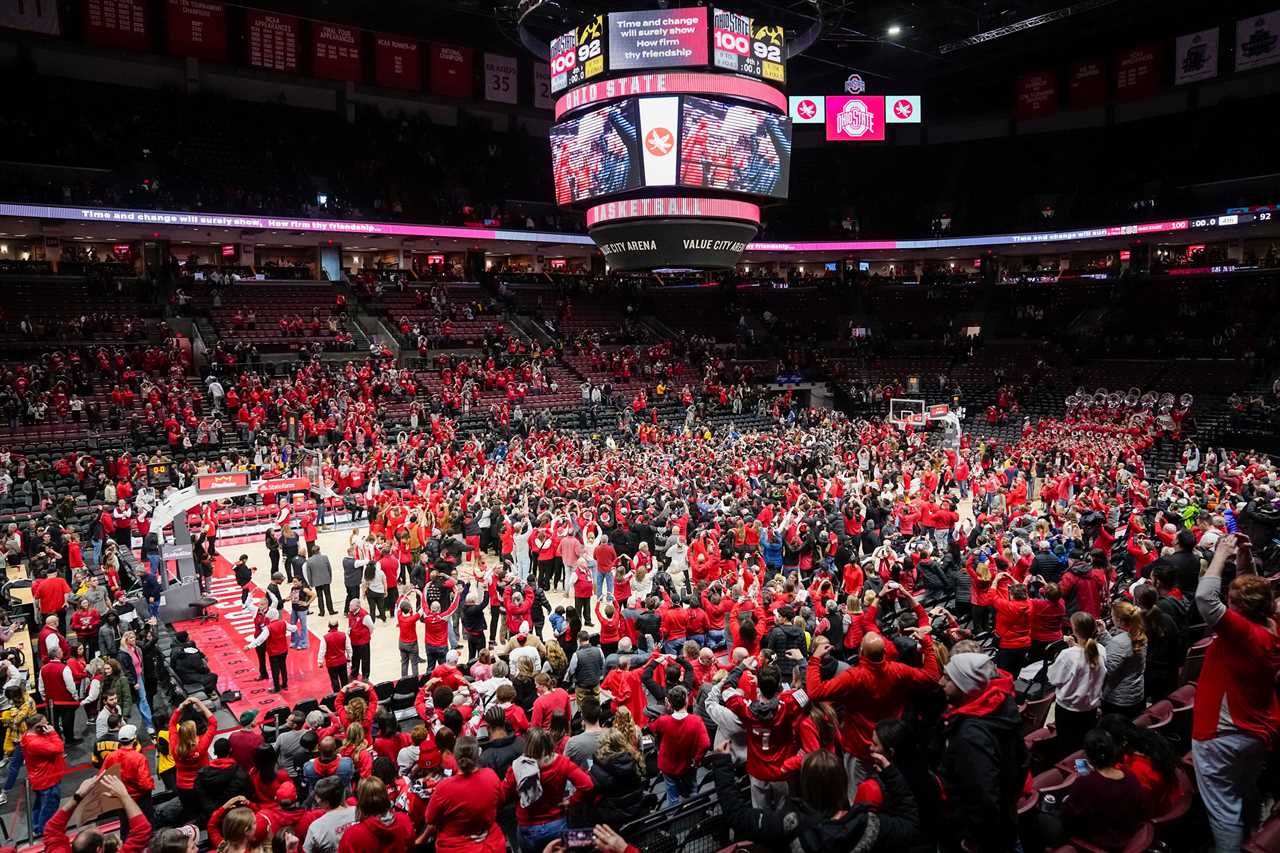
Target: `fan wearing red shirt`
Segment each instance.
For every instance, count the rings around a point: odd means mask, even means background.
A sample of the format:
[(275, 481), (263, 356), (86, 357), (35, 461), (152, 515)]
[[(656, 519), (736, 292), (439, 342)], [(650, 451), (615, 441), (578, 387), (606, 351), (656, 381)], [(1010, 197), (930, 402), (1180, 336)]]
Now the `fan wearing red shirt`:
[(550, 676), (545, 673), (539, 673), (533, 678), (537, 695), (532, 707), (531, 726), (539, 728), (549, 728), (552, 717), (557, 710), (563, 712), (567, 722), (573, 717), (569, 693), (562, 688), (556, 686)]
[(424, 621), (424, 615), (421, 609), (421, 591), (414, 590), (418, 597), (418, 609), (415, 609), (408, 596), (401, 600), (397, 613), (398, 641), (402, 674), (401, 678), (408, 677), (410, 670), (416, 679), (419, 675), (419, 660), (420, 654), (417, 629), (418, 623)]
[(454, 592), (451, 602), (447, 609), (441, 610), (439, 601), (431, 602), (429, 610), (422, 611), (421, 617), (424, 627), (424, 637), (427, 655), (428, 667), (433, 669), (445, 662), (448, 654), (448, 623), (463, 597)]
[(427, 803), (425, 817), (427, 837), (435, 836), (435, 848), (438, 853), (504, 853), (506, 846), (504, 833), (495, 820), (503, 795), (503, 784), (492, 769), (478, 767), (480, 751), (474, 737), (459, 738), (454, 750), (454, 757), (458, 767), (458, 774), (444, 778), (435, 787)]
[(414, 832), (410, 817), (405, 813), (392, 809), (386, 785), (375, 777), (368, 777), (361, 780), (357, 788), (357, 822), (347, 827), (343, 833), (338, 848), (338, 853), (368, 853), (373, 850), (382, 853), (408, 853), (413, 844)]
[[(515, 765), (508, 768), (504, 776), (502, 796), (504, 801), (516, 800), (516, 818), (522, 850), (543, 850), (552, 840), (559, 839), (566, 826), (566, 798), (570, 807), (577, 805), (590, 795), (594, 784), (591, 776), (563, 755), (555, 752), (555, 746), (545, 729), (531, 728), (525, 735), (526, 741), (523, 756), (515, 761), (522, 765), (528, 764), (521, 759), (530, 759), (535, 762), (542, 795), (526, 805), (520, 798)], [(574, 792), (571, 797), (566, 797), (567, 786), (573, 784)]]
[(1226, 606), (1221, 598), (1221, 577), (1228, 558), (1236, 554), (1238, 537), (1232, 533), (1219, 539), (1211, 563), (1197, 585), (1195, 602), (1209, 629), (1217, 632), (1214, 641), (1208, 648), (1195, 695), (1192, 726), (1192, 747), (1196, 782), (1208, 813), (1216, 851), (1238, 850), (1250, 827), (1250, 808), (1261, 802), (1257, 786), (1267, 755), (1280, 733), (1280, 703), (1274, 686), (1280, 667), (1280, 638), (1277, 634), (1274, 598), (1269, 582), (1253, 573), (1252, 566), (1237, 565), (1238, 575), (1229, 587)]
[(724, 706), (741, 721), (747, 740), (747, 773), (750, 779), (752, 805), (757, 808), (776, 810), (781, 807), (788, 794), (787, 782), (788, 770), (783, 764), (799, 750), (798, 729), (808, 700), (803, 690), (780, 693), (781, 675), (777, 665), (769, 664), (761, 668), (757, 676), (759, 701), (750, 702), (736, 689), (745, 669), (741, 663), (729, 673), (725, 683), (732, 692), (724, 701)]
[(33, 597), (40, 605), (40, 611), (45, 617), (55, 615), (60, 617), (59, 625), (66, 624), (66, 615), (64, 611), (67, 605), (67, 596), (71, 593), (71, 589), (64, 578), (54, 570), (50, 570), (41, 578), (34, 581), (31, 587), (31, 593)]
[(660, 739), (657, 764), (666, 784), (666, 804), (669, 808), (693, 795), (697, 768), (711, 743), (706, 728), (701, 718), (687, 712), (688, 692), (682, 684), (668, 689), (666, 700), (670, 713), (660, 716), (650, 724), (650, 731)]
[(993, 586), (994, 592), (991, 603), (995, 611), (995, 631), (999, 638), (996, 660), (997, 667), (1016, 676), (1025, 665), (1031, 644), (1031, 628), (1032, 606), (1027, 596), (1027, 590), (1024, 584), (1013, 582), (1013, 578), (1008, 572), (1002, 572), (997, 575)]

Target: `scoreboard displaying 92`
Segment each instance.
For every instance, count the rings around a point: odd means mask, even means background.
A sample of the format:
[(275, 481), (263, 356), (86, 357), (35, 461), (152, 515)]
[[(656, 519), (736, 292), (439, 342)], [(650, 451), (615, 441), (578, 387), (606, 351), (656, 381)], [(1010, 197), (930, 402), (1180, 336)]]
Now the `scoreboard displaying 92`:
[(785, 83), (785, 35), (783, 26), (759, 24), (751, 17), (716, 8), (713, 15), (713, 63), (718, 68), (771, 81), (780, 84)]
[(604, 15), (597, 15), (587, 23), (560, 36), (551, 42), (550, 51), (551, 92), (558, 92), (602, 74), (606, 68), (604, 40), (605, 32)]

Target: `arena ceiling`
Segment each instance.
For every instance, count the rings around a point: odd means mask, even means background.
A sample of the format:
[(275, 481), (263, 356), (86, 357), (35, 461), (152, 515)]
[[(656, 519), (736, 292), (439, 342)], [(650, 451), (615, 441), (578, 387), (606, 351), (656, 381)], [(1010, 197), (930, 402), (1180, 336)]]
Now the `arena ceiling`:
[[(975, 92), (998, 79), (1002, 97), (1007, 98), (1009, 73), (1116, 47), (1129, 47), (1144, 40), (1218, 24), (1224, 13), (1222, 4), (1196, 0), (1171, 3), (1166, 0), (723, 0), (725, 6), (783, 23), (790, 31), (804, 29), (821, 10), (823, 37), (805, 55), (791, 62), (789, 87), (793, 92), (838, 93), (850, 73), (862, 74), (870, 92)], [(522, 2), (527, 7), (536, 0), (358, 0), (255, 0), (253, 6), (430, 39), (451, 40), (502, 50), (518, 49), (513, 26)], [(596, 12), (658, 6), (662, 0), (544, 0), (530, 19), (533, 30), (550, 35)], [(1241, 3), (1228, 17), (1270, 10), (1275, 0)], [(696, 0), (664, 0), (672, 8)]]

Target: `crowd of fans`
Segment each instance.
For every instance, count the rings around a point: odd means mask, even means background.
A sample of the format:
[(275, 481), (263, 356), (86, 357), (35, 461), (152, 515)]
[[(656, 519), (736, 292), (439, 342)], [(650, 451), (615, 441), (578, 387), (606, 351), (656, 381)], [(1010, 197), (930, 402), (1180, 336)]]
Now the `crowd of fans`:
[[(82, 530), (65, 514), (9, 532), (8, 560), (30, 566), (43, 621), (30, 681), (8, 664), (11, 768), (23, 761), (36, 796), (34, 831), (55, 847), (65, 843), (65, 816), (95, 792), (89, 781), (60, 806), (63, 743), (79, 736), (84, 706), (108, 768), (119, 765), (124, 796), (105, 780), (123, 813), (121, 836), (194, 845), (203, 831), (214, 846), (346, 851), (373, 843), (400, 852), (434, 840), (437, 849), (557, 850), (581, 828), (601, 850), (624, 850), (626, 825), (711, 788), (736, 836), (775, 849), (1037, 849), (1068, 840), (1118, 850), (1183, 795), (1175, 755), (1186, 752), (1216, 851), (1239, 849), (1272, 786), (1261, 772), (1280, 722), (1274, 682), (1280, 662), (1270, 582), (1280, 474), (1266, 457), (1193, 449), (1169, 472), (1148, 471), (1144, 456), (1160, 430), (1151, 421), (1119, 423), (1086, 410), (1038, 424), (1011, 443), (970, 436), (941, 447), (933, 433), (815, 411), (778, 409), (769, 429), (650, 429), (643, 419), (602, 445), (537, 424), (521, 432), (468, 437), (438, 410), (398, 433), (386, 404), (415, 397), (391, 362), (311, 366), (286, 379), (245, 373), (209, 395), (255, 450), (250, 457), (199, 460), (179, 474), (247, 466), (260, 477), (295, 472), (303, 444), (319, 449), (326, 479), (362, 518), (344, 555), (323, 553), (310, 515), (266, 533), (282, 563), (260, 601), (243, 580), (261, 675), (285, 689), (284, 656), (307, 647), (336, 689), (334, 701), (264, 733), (250, 711), (227, 736), (197, 702), (168, 707), (147, 679), (155, 622), (134, 618), (119, 628), (120, 554), (137, 534), (149, 551), (142, 459), (73, 460), (67, 477), (101, 468), (103, 512)], [(373, 632), (394, 632), (404, 677), (428, 668), (408, 727), (386, 711), (368, 680)], [(1193, 638), (1212, 635), (1196, 679), (1189, 743), (1149, 731), (1148, 707), (1178, 690)], [(1062, 807), (1024, 815), (1039, 766), (1076, 757)], [(1036, 677), (1054, 703), (1050, 723), (1028, 751), (1025, 710)], [(201, 572), (211, 574), (216, 525), (195, 540)], [(165, 743), (155, 773), (137, 748), (154, 738)], [(306, 617), (314, 605), (329, 622), (310, 646)], [(32, 474), (17, 454), (2, 460), (15, 485)], [(138, 583), (153, 598), (157, 561), (146, 561)], [(177, 791), (178, 805), (154, 806), (160, 789)]]

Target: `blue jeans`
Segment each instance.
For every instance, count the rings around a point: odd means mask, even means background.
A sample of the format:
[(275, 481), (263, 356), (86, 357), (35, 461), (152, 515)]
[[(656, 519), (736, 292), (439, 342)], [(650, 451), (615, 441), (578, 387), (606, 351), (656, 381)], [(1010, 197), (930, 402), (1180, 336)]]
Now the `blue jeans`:
[(593, 572), (594, 578), (595, 596), (599, 599), (603, 599), (603, 590), (606, 586), (611, 597), (614, 593), (614, 576), (612, 572), (601, 572), (597, 570)]
[(15, 743), (14, 749), (10, 755), (10, 763), (8, 769), (7, 777), (3, 786), (3, 790), (6, 794), (15, 787), (19, 774), (24, 764), (24, 758), (20, 743)]
[(568, 825), (564, 818), (544, 823), (518, 827), (518, 834), (522, 853), (541, 853), (554, 840), (559, 840)]
[(160, 575), (161, 565), (161, 556), (157, 553), (149, 553), (147, 558), (150, 568), (149, 573), (154, 577), (158, 579)]
[(45, 789), (32, 791), (32, 831), (33, 837), (41, 836), (45, 826), (56, 812), (60, 804), (60, 784)]
[(140, 678), (137, 687), (137, 692), (138, 696), (136, 706), (147, 729), (153, 729), (152, 712), (148, 700), (145, 687)]
[(1266, 759), (1267, 745), (1259, 738), (1246, 732), (1232, 732), (1207, 740), (1191, 742), (1196, 774), (1195, 781), (1204, 802), (1215, 843), (1214, 849), (1223, 853), (1233, 853), (1240, 850), (1242, 842), (1257, 820), (1259, 807), (1262, 801), (1257, 785)]
[(722, 649), (725, 644), (725, 632), (722, 630), (709, 629), (705, 637), (705, 643), (714, 650)]
[(293, 611), (291, 619), (292, 624), (296, 626), (297, 630), (290, 639), (290, 644), (292, 648), (305, 650), (309, 647), (309, 638), (307, 626), (307, 612), (303, 611)]
[(674, 806), (693, 795), (696, 778), (696, 769), (682, 776), (678, 777), (663, 773), (666, 789), (666, 807)]
[(91, 544), (92, 563), (91, 568), (95, 568), (99, 565), (104, 544), (104, 540), (93, 540)]

